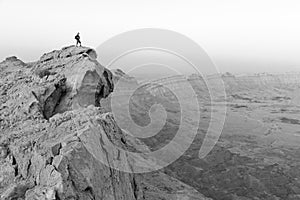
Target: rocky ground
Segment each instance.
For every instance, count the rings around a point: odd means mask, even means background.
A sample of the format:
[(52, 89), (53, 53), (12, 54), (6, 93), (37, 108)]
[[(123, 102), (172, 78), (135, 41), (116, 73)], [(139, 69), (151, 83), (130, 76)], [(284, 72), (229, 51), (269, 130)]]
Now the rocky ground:
[[(151, 151), (148, 147), (139, 140), (120, 129), (114, 120), (114, 116), (101, 105), (101, 101), (109, 96), (114, 91), (115, 76), (96, 61), (96, 52), (90, 48), (69, 46), (43, 55), (37, 62), (25, 63), (15, 57), (10, 57), (0, 63), (0, 195), (2, 200), (14, 200), (21, 199), (32, 200), (73, 199), (86, 200), (90, 199), (101, 200), (138, 200), (142, 199), (155, 200), (163, 199), (172, 200), (200, 200), (209, 199), (191, 187), (174, 178), (167, 175), (161, 171), (140, 174), (134, 173), (135, 171), (128, 152)], [(115, 75), (124, 75), (119, 71), (115, 71)], [(284, 122), (290, 119), (283, 119)], [(140, 159), (137, 155), (136, 160)], [(122, 171), (120, 167), (127, 172)]]

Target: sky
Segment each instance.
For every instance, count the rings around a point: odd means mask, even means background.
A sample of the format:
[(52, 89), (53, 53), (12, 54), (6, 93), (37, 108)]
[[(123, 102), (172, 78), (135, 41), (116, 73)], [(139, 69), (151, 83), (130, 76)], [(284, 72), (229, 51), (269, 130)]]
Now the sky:
[(83, 45), (95, 48), (107, 40), (114, 36), (127, 31), (143, 28), (158, 28), (167, 29), (178, 32), (190, 38), (199, 44), (206, 52), (221, 72), (243, 73), (278, 72), (300, 71), (300, 0), (294, 0), (199, 0), (128, 0), (124, 1), (118, 0), (83, 0), (0, 0), (0, 61), (9, 56), (14, 55), (27, 62), (37, 60), (43, 53), (69, 45), (74, 44), (74, 35), (80, 31)]

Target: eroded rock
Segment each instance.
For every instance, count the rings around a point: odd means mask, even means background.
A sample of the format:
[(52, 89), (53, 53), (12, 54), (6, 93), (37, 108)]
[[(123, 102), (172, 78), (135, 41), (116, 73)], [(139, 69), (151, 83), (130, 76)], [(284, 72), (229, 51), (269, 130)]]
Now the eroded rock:
[[(59, 74), (64, 76), (65, 78), (64, 88), (60, 87), (57, 87), (55, 91), (54, 97), (61, 96), (59, 103), (55, 107), (56, 113), (61, 113), (70, 110), (77, 109), (91, 105), (99, 107), (100, 105), (100, 100), (107, 97), (114, 89), (114, 85), (112, 79), (112, 73), (96, 61), (97, 55), (94, 49), (83, 47), (79, 47), (69, 46), (71, 47), (66, 47), (61, 50), (57, 50), (43, 55), (40, 60), (35, 66), (34, 70), (39, 72), (39, 77), (47, 77), (53, 74)], [(49, 101), (54, 105), (56, 98)], [(63, 96), (57, 95), (64, 92)]]
[[(2, 199), (50, 200), (55, 199), (102, 200), (139, 200), (174, 199), (201, 200), (206, 198), (188, 186), (159, 172), (141, 175), (117, 170), (116, 167), (124, 166), (127, 170), (133, 168), (131, 162), (129, 162), (127, 153), (120, 154), (117, 148), (109, 148), (112, 144), (127, 151), (149, 151), (143, 143), (122, 131), (115, 122), (112, 114), (102, 112), (100, 101), (108, 96), (114, 89), (112, 73), (97, 62), (95, 51), (89, 48), (71, 46), (45, 54), (37, 61), (24, 68), (23, 64), (14, 64), (17, 58), (11, 58), (0, 64), (0, 88), (2, 92), (0, 96), (0, 143), (5, 145), (0, 148), (1, 161), (0, 176), (0, 194)], [(151, 181), (153, 176), (156, 181)]]

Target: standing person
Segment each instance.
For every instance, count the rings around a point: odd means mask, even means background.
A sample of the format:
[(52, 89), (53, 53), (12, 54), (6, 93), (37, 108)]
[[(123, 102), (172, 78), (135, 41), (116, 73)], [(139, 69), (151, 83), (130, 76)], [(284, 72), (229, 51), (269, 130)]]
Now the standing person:
[(76, 48), (78, 45), (78, 43), (81, 47), (81, 44), (79, 32), (78, 32), (76, 36), (75, 35), (76, 43)]

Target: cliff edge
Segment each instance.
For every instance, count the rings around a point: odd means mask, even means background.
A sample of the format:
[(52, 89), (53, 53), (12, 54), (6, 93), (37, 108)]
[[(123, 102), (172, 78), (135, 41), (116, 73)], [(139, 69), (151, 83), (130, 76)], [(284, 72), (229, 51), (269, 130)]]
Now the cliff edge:
[(130, 200), (149, 199), (205, 200), (204, 196), (185, 184), (160, 172), (153, 172), (145, 174), (138, 174), (116, 170), (116, 163), (122, 164), (127, 170), (132, 167), (127, 154), (108, 147), (112, 144), (127, 151), (150, 151), (143, 143), (121, 130), (117, 125), (112, 114), (104, 112), (101, 106), (101, 100), (107, 97), (114, 90), (113, 74), (96, 60), (97, 56), (96, 52), (91, 48), (70, 46), (43, 55), (37, 62), (25, 63), (15, 57), (11, 57), (0, 63), (0, 195), (3, 200), (23, 199), (30, 200), (74, 199), (85, 200), (91, 199), (99, 200)]

